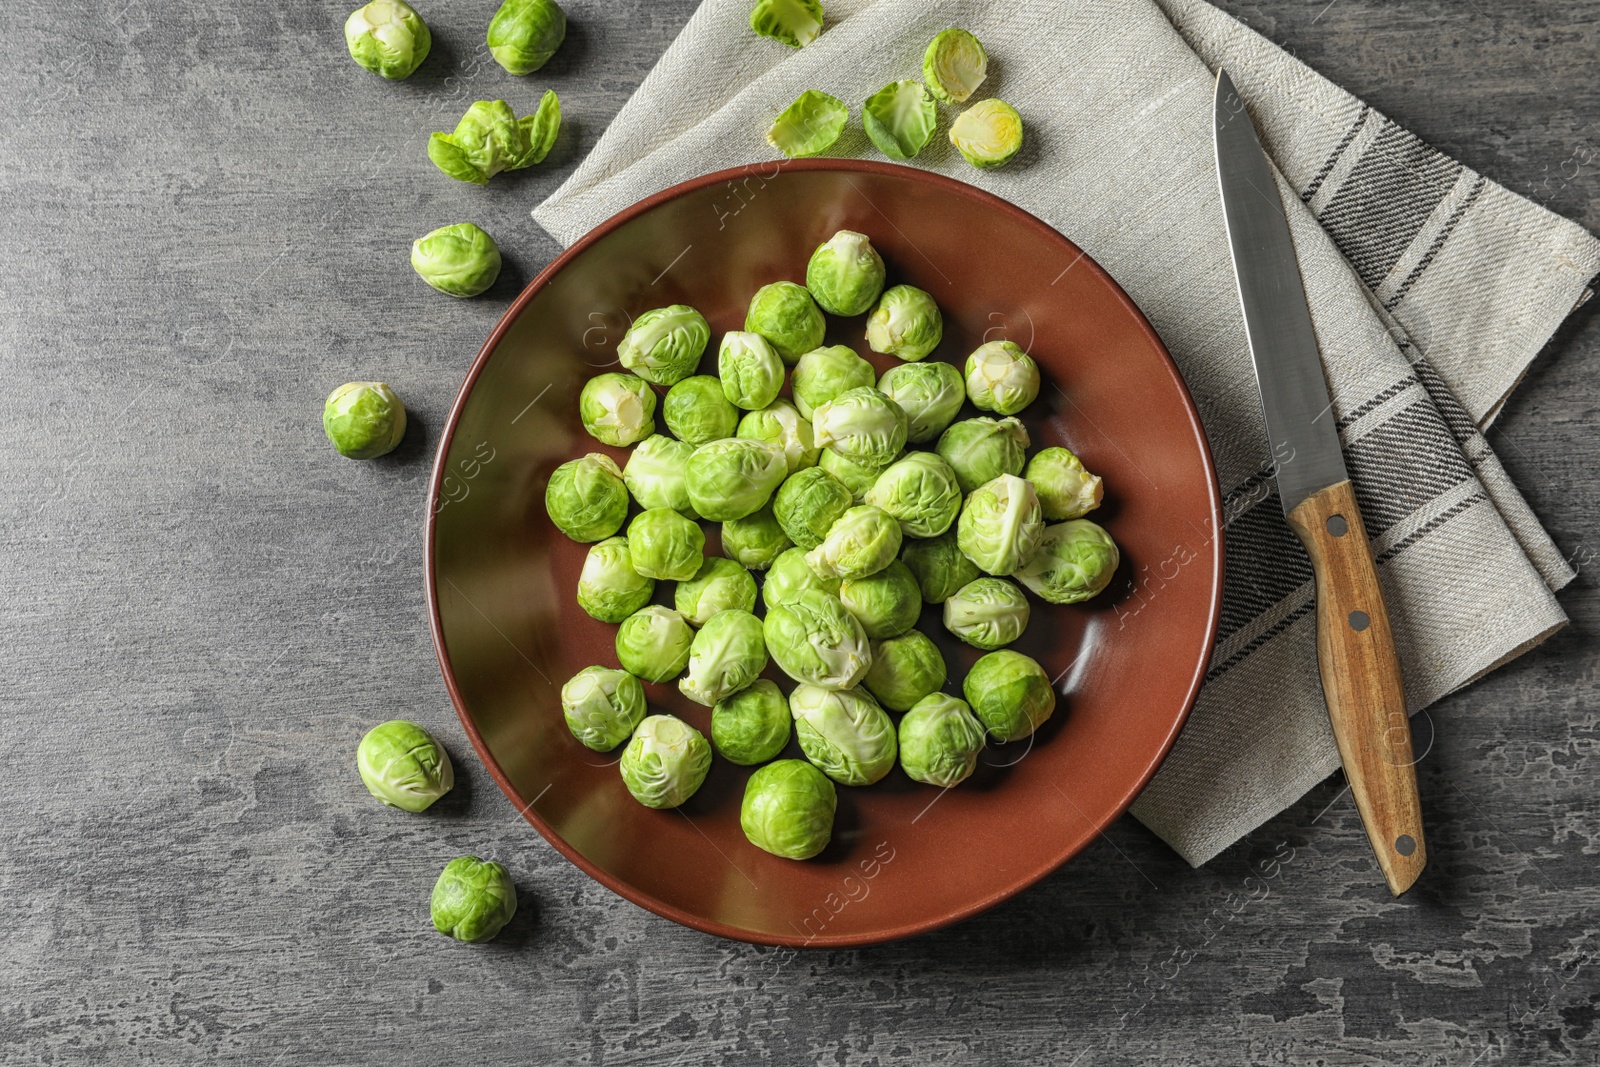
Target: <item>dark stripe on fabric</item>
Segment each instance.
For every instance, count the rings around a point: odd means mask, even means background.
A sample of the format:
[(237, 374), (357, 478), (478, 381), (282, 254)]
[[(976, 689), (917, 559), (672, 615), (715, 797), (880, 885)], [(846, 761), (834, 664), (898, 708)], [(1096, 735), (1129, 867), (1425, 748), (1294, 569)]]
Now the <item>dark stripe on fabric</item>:
[(1262, 646), (1313, 611), (1316, 601), (1313, 595), (1303, 604), (1297, 607), (1253, 639), (1244, 647), (1232, 654), (1224, 661), (1211, 667), (1204, 679), (1208, 684), (1252, 655)]
[(1457, 206), (1425, 254), (1385, 304), (1385, 309), (1391, 311), (1403, 300), (1409, 290), (1432, 263), (1461, 220), (1479, 197), (1487, 184), (1487, 179), (1480, 176), (1462, 203)]
[(1338, 429), (1342, 431), (1373, 410), (1415, 384), (1415, 378), (1407, 377), (1396, 382), (1339, 419), (1336, 425)]
[(1338, 161), (1355, 138), (1371, 111), (1370, 105), (1363, 105), (1355, 121), (1349, 128), (1313, 180), (1301, 194), (1302, 201), (1308, 202), (1314, 197), (1333, 170)]
[(1385, 563), (1407, 548), (1452, 519), (1480, 503), (1488, 502), (1487, 496), (1481, 492), (1476, 492), (1456, 503), (1425, 524), (1403, 538), (1374, 558), (1379, 565)]
[(1468, 445), (1476, 445), (1482, 441), (1482, 434), (1476, 423), (1462, 405), (1432, 363), (1420, 354), (1410, 360), (1419, 381), (1427, 392), (1455, 440), (1465, 449)]
[(1274, 492), (1264, 495), (1262, 504), (1234, 518), (1227, 527), (1223, 603), (1219, 619), (1218, 640), (1224, 640), (1272, 608), (1312, 577), (1311, 566), (1302, 546), (1283, 517), (1278, 495)]
[(1449, 431), (1434, 406), (1420, 399), (1345, 448), (1345, 458), (1355, 486), (1358, 503), (1370, 535), (1376, 536), (1417, 511), (1426, 503), (1476, 477), (1458, 447), (1453, 447)]

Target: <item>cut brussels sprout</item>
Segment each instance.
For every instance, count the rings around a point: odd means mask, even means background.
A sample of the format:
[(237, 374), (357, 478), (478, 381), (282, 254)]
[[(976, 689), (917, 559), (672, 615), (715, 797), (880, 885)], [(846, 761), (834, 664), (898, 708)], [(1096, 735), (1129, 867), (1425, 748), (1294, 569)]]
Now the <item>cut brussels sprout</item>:
[(696, 449), (687, 466), (687, 486), (691, 504), (703, 518), (713, 521), (725, 521), (746, 517), (763, 507), (787, 475), (786, 456), (781, 448), (768, 442), (741, 438), (727, 438), (711, 442)]
[(952, 28), (939, 32), (929, 44), (924, 54), (922, 66), (924, 84), (935, 98), (947, 104), (965, 102), (985, 79), (987, 68), (987, 55), (979, 40), (967, 30)]
[(620, 447), (630, 446), (655, 432), (654, 414), (657, 401), (656, 395), (647, 382), (631, 374), (608, 372), (590, 379), (580, 392), (579, 411), (585, 430), (593, 437), (605, 444)]
[(956, 519), (961, 509), (963, 496), (955, 472), (936, 454), (929, 452), (911, 452), (885, 469), (865, 496), (866, 504), (880, 508), (895, 518), (900, 524), (903, 535), (909, 538), (932, 538), (944, 533)]
[(653, 683), (665, 682), (677, 677), (688, 663), (695, 632), (677, 611), (651, 604), (623, 621), (615, 637), (615, 649), (619, 662), (631, 674)]
[(591, 453), (560, 465), (552, 474), (546, 490), (545, 504), (548, 515), (558, 528), (574, 541), (593, 542), (609, 538), (619, 530), (626, 518), (628, 507), (628, 492), (621, 472), (610, 457), (599, 453)]
[(933, 440), (950, 425), (966, 399), (965, 383), (959, 370), (952, 365), (941, 361), (899, 364), (886, 372), (878, 379), (877, 389), (892, 399), (906, 412), (908, 423), (907, 442), (917, 444)]
[(867, 504), (850, 508), (830, 528), (823, 541), (806, 555), (806, 562), (820, 576), (846, 579), (861, 578), (878, 572), (895, 560), (903, 539), (898, 522), (882, 510)]
[(821, 346), (825, 331), (825, 321), (822, 313), (807, 290), (802, 286), (786, 280), (763, 285), (752, 298), (745, 321), (745, 330), (759, 334), (767, 340), (785, 363), (792, 364), (803, 354)]
[(848, 122), (848, 106), (828, 93), (807, 89), (778, 115), (765, 135), (767, 143), (791, 158), (804, 158), (818, 155), (830, 148), (838, 139)]
[(886, 85), (864, 101), (862, 112), (862, 122), (867, 135), (883, 154), (892, 159), (907, 160), (915, 157), (933, 137), (937, 119), (936, 104), (920, 81), (898, 80)]
[(362, 737), (357, 750), (357, 771), (371, 794), (386, 805), (412, 812), (423, 812), (454, 786), (453, 766), (445, 748), (423, 727), (407, 720), (391, 720), (374, 727)]
[(392, 451), (403, 438), (407, 420), (404, 405), (388, 385), (381, 382), (349, 382), (335, 389), (325, 401), (323, 420), (324, 435), (342, 456), (360, 460), (372, 459)]
[(710, 745), (699, 731), (676, 717), (668, 715), (652, 715), (645, 718), (636, 728), (619, 764), (622, 779), (630, 794), (642, 805), (658, 809), (677, 807), (689, 799), (701, 786), (709, 770), (712, 757)]
[(472, 856), (463, 856), (448, 862), (437, 880), (430, 899), (430, 913), (433, 924), (438, 931), (462, 942), (479, 942), (491, 939), (511, 921), (517, 909), (515, 886), (505, 868), (499, 864)]
[(904, 634), (875, 643), (872, 647), (872, 664), (862, 682), (884, 708), (897, 713), (905, 712), (929, 694), (939, 690), (947, 679), (946, 665), (934, 642), (919, 630), (910, 630)]
[[(753, 684), (767, 665), (768, 657), (764, 642), (762, 621), (748, 610), (728, 609), (711, 616), (697, 634), (692, 645), (687, 672), (679, 682), (679, 690), (685, 697), (710, 707)], [(751, 601), (753, 606), (754, 592), (752, 584)]]
[(1088, 472), (1078, 457), (1064, 447), (1050, 447), (1042, 450), (1030, 459), (1023, 476), (1035, 485), (1044, 518), (1050, 521), (1081, 518), (1101, 504), (1103, 490), (1102, 479)]
[(1002, 578), (980, 577), (960, 589), (944, 603), (944, 623), (947, 630), (971, 646), (985, 650), (998, 649), (1013, 642), (1022, 635), (1029, 621), (1030, 607), (1025, 595), (1017, 585)]
[(398, 80), (408, 77), (426, 59), (431, 47), (431, 34), (425, 22), (415, 10), (400, 0), (374, 0), (350, 14), (344, 26), (345, 38), (350, 55), (360, 66), (387, 79)]
[(647, 709), (645, 692), (638, 679), (626, 671), (600, 666), (590, 666), (576, 674), (561, 689), (561, 702), (566, 723), (575, 738), (590, 749), (608, 753), (627, 740), (635, 728), (645, 717)]
[(722, 547), (729, 557), (750, 570), (767, 570), (780, 555), (792, 547), (792, 543), (774, 515), (773, 507), (770, 503), (745, 518), (725, 521), (721, 526)]
[(956, 531), (952, 529), (935, 538), (906, 540), (900, 558), (916, 578), (926, 604), (941, 604), (962, 587), (979, 577), (981, 572), (960, 550), (956, 537)]
[(692, 519), (698, 517), (688, 499), (686, 480), (687, 463), (694, 450), (692, 446), (660, 434), (653, 434), (639, 443), (628, 456), (622, 476), (627, 488), (643, 509), (670, 508)]
[(806, 286), (821, 309), (836, 315), (853, 316), (866, 313), (875, 303), (883, 290), (886, 272), (884, 262), (866, 235), (851, 230), (840, 230), (814, 251), (807, 265)]
[(610, 537), (590, 548), (581, 571), (577, 588), (577, 602), (584, 611), (597, 620), (609, 623), (619, 623), (647, 604), (654, 593), (655, 580), (637, 573), (634, 568), (626, 537)]
[(436, 229), (413, 242), (410, 261), (416, 273), (435, 290), (458, 298), (471, 298), (491, 288), (501, 271), (502, 259), (496, 243), (485, 231), (471, 223), (460, 223)]
[(634, 320), (618, 346), (617, 354), (620, 364), (648, 382), (667, 387), (673, 386), (694, 374), (710, 339), (710, 328), (704, 317), (695, 308), (679, 304), (646, 311)]
[(537, 71), (547, 62), (563, 42), (567, 29), (564, 11), (554, 0), (505, 0), (492, 18), (487, 31), (487, 44), (492, 58), (511, 74), (521, 76)]
[(813, 590), (826, 593), (836, 597), (841, 587), (841, 580), (837, 578), (824, 579), (817, 575), (805, 561), (805, 549), (793, 548), (780, 554), (769, 570), (763, 583), (762, 596), (769, 613), (775, 608), (794, 600), (804, 591)]
[(901, 766), (909, 777), (916, 781), (946, 788), (953, 787), (968, 778), (976, 768), (977, 760), (986, 743), (984, 726), (974, 715), (966, 702), (942, 693), (933, 693), (922, 699), (902, 719), (897, 730)]
[(1026, 450), (1030, 443), (1028, 432), (1021, 422), (1015, 418), (995, 419), (979, 417), (954, 423), (939, 438), (935, 450), (955, 472), (962, 491), (968, 493), (1004, 474), (1020, 475), (1024, 467)]
[(863, 466), (872, 467), (888, 465), (903, 451), (906, 442), (907, 422), (904, 412), (895, 402), (870, 386), (849, 390), (818, 406), (812, 413), (814, 442), (820, 447), (826, 447)]
[(902, 562), (895, 560), (880, 571), (862, 578), (842, 580), (839, 597), (849, 612), (857, 618), (868, 637), (875, 640), (899, 636), (914, 628), (920, 616), (922, 605), (919, 586), (915, 578)]
[(759, 410), (747, 412), (740, 421), (737, 431), (737, 437), (768, 442), (783, 449), (788, 474), (816, 465), (820, 449), (815, 444), (811, 423), (789, 402), (778, 399)]
[(792, 732), (792, 721), (787, 699), (775, 683), (767, 679), (757, 679), (748, 687), (718, 702), (713, 710), (711, 720), (711, 737), (715, 750), (731, 762), (746, 766), (760, 764), (777, 756), (787, 744)]
[(1016, 575), (1017, 579), (1046, 601), (1059, 604), (1078, 603), (1099, 594), (1108, 586), (1119, 564), (1120, 554), (1116, 544), (1104, 529), (1087, 519), (1076, 519), (1045, 527), (1037, 552)]
[(876, 375), (871, 364), (847, 346), (836, 345), (812, 350), (802, 355), (795, 365), (792, 378), (793, 395), (800, 414), (809, 419), (814, 418), (815, 409), (852, 389), (873, 386)]
[(730, 609), (752, 611), (756, 601), (758, 587), (747, 569), (732, 559), (712, 556), (705, 559), (699, 570), (692, 579), (678, 583), (674, 593), (676, 610), (693, 626), (702, 627), (717, 613)]
[(560, 103), (555, 92), (547, 90), (534, 114), (519, 119), (505, 100), (477, 101), (470, 106), (452, 133), (434, 132), (427, 145), (427, 155), (443, 173), (455, 179), (481, 185), (500, 172), (522, 169), (542, 161), (554, 145), (561, 121)]
[(790, 695), (790, 706), (800, 747), (808, 759), (833, 780), (846, 785), (870, 785), (882, 779), (894, 766), (898, 750), (894, 723), (868, 692), (858, 688), (836, 690), (800, 683)]
[(810, 550), (820, 544), (832, 526), (852, 505), (851, 493), (842, 483), (818, 466), (792, 474), (777, 491), (773, 504), (774, 514), (790, 540), (803, 549)]
[(845, 457), (831, 449), (823, 449), (819, 451), (818, 466), (836, 478), (850, 491), (852, 501), (857, 504), (861, 503), (879, 475), (888, 465), (863, 465)]
[(907, 361), (920, 361), (934, 351), (942, 339), (942, 316), (932, 295), (911, 285), (897, 285), (885, 291), (867, 321), (866, 339), (872, 351), (892, 355)]
[(1005, 165), (1017, 155), (1023, 145), (1023, 124), (1020, 114), (1010, 105), (998, 99), (986, 99), (972, 106), (951, 124), (949, 138), (967, 162), (980, 169), (994, 169)]
[(724, 335), (719, 348), (718, 371), (726, 399), (737, 407), (747, 410), (764, 408), (776, 398), (783, 385), (786, 372), (784, 364), (764, 337), (754, 332), (732, 331)]
[(821, 853), (830, 841), (837, 800), (833, 782), (808, 761), (791, 759), (777, 761), (756, 771), (748, 780), (741, 805), (740, 822), (747, 839), (760, 848), (774, 855), (795, 860), (809, 859)]
[(870, 665), (870, 645), (861, 625), (836, 596), (816, 589), (806, 588), (795, 592), (778, 603), (769, 605), (764, 624), (764, 635), (767, 651), (782, 670), (796, 681), (831, 689), (846, 689), (858, 684)]
[(654, 508), (639, 512), (628, 525), (627, 536), (632, 562), (636, 571), (646, 577), (665, 580), (687, 581), (697, 574), (703, 562), (704, 534), (698, 524), (670, 508)]
[(1003, 415), (1014, 415), (1026, 408), (1037, 397), (1040, 386), (1040, 376), (1036, 363), (1018, 345), (1010, 341), (994, 341), (982, 345), (968, 356), (965, 366), (965, 378), (968, 396), (977, 408)]
[(957, 540), (962, 552), (987, 574), (1002, 576), (1012, 574), (1029, 562), (1039, 547), (1044, 528), (1037, 497), (1031, 483), (1012, 475), (1002, 475), (969, 494), (957, 524)]
[(974, 713), (993, 737), (1002, 742), (1013, 741), (1029, 736), (1052, 715), (1056, 702), (1056, 696), (1049, 677), (1035, 660), (1019, 653), (1003, 649), (981, 656), (970, 670), (963, 684), (964, 694)]
[(750, 28), (758, 34), (778, 41), (791, 47), (800, 48), (814, 41), (822, 29), (824, 18), (823, 8), (819, 0), (757, 0), (749, 19)]
[(739, 412), (725, 397), (721, 383), (714, 375), (699, 375), (685, 378), (670, 388), (662, 404), (663, 417), (669, 429), (679, 440), (696, 447), (716, 440), (733, 436), (739, 419)]

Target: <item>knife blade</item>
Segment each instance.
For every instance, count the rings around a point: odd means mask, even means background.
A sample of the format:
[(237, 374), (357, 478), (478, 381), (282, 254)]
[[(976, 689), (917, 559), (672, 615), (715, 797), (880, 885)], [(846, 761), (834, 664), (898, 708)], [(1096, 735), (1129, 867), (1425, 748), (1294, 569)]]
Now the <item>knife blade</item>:
[(1425, 865), (1426, 855), (1410, 731), (1399, 662), (1375, 566), (1354, 491), (1345, 466), (1320, 351), (1287, 216), (1272, 170), (1244, 104), (1226, 71), (1219, 71), (1214, 96), (1214, 135), (1221, 199), (1240, 300), (1285, 517), (1309, 555), (1315, 579), (1318, 661), (1324, 695), (1349, 786), (1380, 868), (1397, 897), (1414, 883)]

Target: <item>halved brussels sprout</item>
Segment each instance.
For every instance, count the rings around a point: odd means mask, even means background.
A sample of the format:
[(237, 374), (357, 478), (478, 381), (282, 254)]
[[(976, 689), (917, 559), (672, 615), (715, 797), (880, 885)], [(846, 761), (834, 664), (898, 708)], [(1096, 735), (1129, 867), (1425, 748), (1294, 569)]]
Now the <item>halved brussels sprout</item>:
[(965, 378), (968, 395), (976, 407), (1003, 415), (1014, 415), (1028, 406), (1037, 396), (1041, 385), (1037, 364), (1014, 342), (1003, 340), (985, 343), (968, 356), (965, 366)]
[(796, 681), (831, 689), (846, 689), (858, 684), (870, 665), (871, 653), (868, 640), (860, 624), (837, 597), (817, 589), (805, 588), (775, 604), (769, 603), (764, 625), (764, 635), (767, 651), (783, 671)]
[(947, 680), (947, 669), (942, 656), (932, 640), (918, 630), (910, 630), (902, 635), (877, 642), (872, 647), (872, 664), (862, 682), (885, 708), (895, 713), (904, 713), (929, 694), (939, 690)]
[(1049, 677), (1034, 659), (1004, 648), (980, 657), (971, 668), (963, 685), (964, 694), (974, 713), (991, 735), (1001, 742), (1013, 741), (1029, 736), (1052, 715), (1056, 702), (1056, 696)]
[(648, 382), (667, 387), (673, 386), (695, 373), (710, 338), (710, 328), (703, 315), (691, 306), (678, 304), (646, 311), (635, 319), (618, 345), (617, 354), (620, 364)]
[(947, 103), (964, 103), (986, 78), (987, 54), (978, 39), (968, 31), (956, 27), (939, 32), (928, 45), (923, 58), (923, 79), (929, 91), (937, 100)]
[(630, 446), (655, 432), (654, 414), (658, 398), (645, 380), (630, 374), (607, 372), (590, 379), (581, 390), (579, 403), (580, 415), (585, 429), (591, 436), (605, 444), (620, 447)]
[(744, 518), (724, 521), (721, 526), (722, 547), (729, 557), (750, 570), (764, 570), (770, 567), (781, 554), (792, 547), (792, 543), (774, 515), (773, 507), (771, 503)]
[(403, 438), (407, 420), (403, 402), (387, 384), (379, 382), (350, 382), (339, 387), (326, 398), (323, 415), (323, 426), (327, 439), (344, 457), (361, 460), (373, 459), (392, 451)]
[(907, 361), (919, 361), (934, 351), (942, 339), (942, 316), (932, 296), (919, 288), (902, 284), (886, 290), (866, 323), (866, 340), (873, 351), (892, 355)]
[(699, 731), (676, 717), (668, 715), (650, 715), (637, 726), (619, 764), (622, 779), (630, 794), (644, 806), (659, 809), (677, 807), (689, 799), (702, 785), (710, 767), (712, 756), (710, 745)]
[(935, 450), (956, 473), (959, 484), (964, 493), (970, 493), (980, 486), (1004, 474), (1020, 475), (1024, 469), (1026, 450), (1030, 443), (1028, 432), (1020, 420), (1009, 418), (997, 420), (986, 417), (978, 417), (954, 423), (939, 437)]
[(828, 312), (844, 317), (865, 314), (875, 303), (883, 290), (886, 272), (884, 262), (865, 234), (841, 229), (814, 251), (807, 265), (806, 286), (819, 306)]
[(1029, 621), (1030, 609), (1027, 599), (1017, 585), (1002, 578), (980, 577), (960, 589), (944, 602), (944, 623), (947, 630), (968, 644), (980, 649), (995, 650), (1011, 643), (1022, 635)]
[(719, 347), (718, 372), (726, 398), (737, 407), (749, 410), (764, 408), (776, 398), (782, 386), (786, 371), (783, 363), (766, 339), (754, 332), (730, 331), (724, 335)]
[(866, 504), (880, 508), (895, 518), (900, 524), (903, 535), (909, 538), (932, 538), (944, 533), (956, 519), (961, 509), (963, 496), (956, 474), (939, 456), (930, 452), (911, 452), (885, 469), (865, 496)]
[(777, 491), (773, 504), (774, 515), (791, 541), (803, 549), (810, 550), (820, 544), (832, 526), (852, 505), (851, 493), (842, 483), (818, 466), (797, 472), (789, 477)]
[(590, 548), (581, 571), (577, 588), (577, 601), (580, 607), (593, 618), (608, 623), (619, 623), (649, 602), (655, 589), (655, 580), (639, 574), (634, 568), (626, 537), (607, 538)]
[(857, 504), (861, 503), (881, 472), (889, 464), (875, 465), (863, 465), (845, 457), (832, 449), (820, 449), (817, 465), (840, 481), (850, 491), (852, 501)]
[(822, 852), (830, 840), (837, 800), (834, 784), (816, 767), (805, 760), (779, 760), (759, 769), (748, 780), (741, 805), (740, 822), (747, 839), (763, 850), (780, 857), (801, 860), (812, 858)]
[(968, 162), (979, 169), (993, 169), (1003, 166), (1017, 155), (1023, 145), (1023, 124), (1020, 114), (1010, 105), (998, 99), (986, 99), (972, 106), (951, 124), (949, 138)]
[(898, 750), (895, 725), (870, 694), (858, 688), (835, 690), (801, 683), (790, 694), (790, 706), (800, 747), (808, 759), (832, 779), (846, 785), (870, 785), (882, 779), (894, 766)]
[(687, 488), (691, 504), (703, 518), (713, 521), (725, 521), (746, 517), (763, 507), (787, 475), (787, 463), (782, 448), (768, 442), (741, 438), (727, 438), (711, 442), (696, 449), (687, 466)]
[(413, 812), (424, 811), (452, 788), (454, 783), (453, 765), (445, 748), (424, 727), (406, 720), (392, 720), (374, 727), (362, 737), (357, 749), (357, 770), (369, 792), (385, 804)]
[(695, 632), (678, 612), (664, 607), (652, 605), (641, 609), (623, 621), (615, 637), (615, 649), (619, 662), (631, 674), (653, 683), (665, 682), (677, 677), (688, 663)]
[(848, 108), (843, 102), (826, 93), (808, 89), (778, 115), (765, 135), (767, 143), (791, 158), (811, 157), (824, 152), (836, 142), (848, 122)]
[(689, 500), (686, 481), (687, 462), (695, 450), (691, 445), (659, 434), (652, 434), (637, 445), (629, 455), (623, 473), (624, 483), (642, 508), (671, 508), (690, 518), (698, 517)]
[(1088, 472), (1078, 457), (1064, 447), (1050, 447), (1042, 450), (1030, 459), (1023, 476), (1035, 485), (1044, 518), (1051, 521), (1080, 518), (1100, 505), (1103, 491), (1102, 479)]
[(950, 425), (966, 398), (965, 384), (960, 371), (951, 364), (940, 361), (900, 364), (885, 372), (878, 380), (877, 389), (892, 399), (906, 412), (908, 423), (908, 443), (924, 443), (934, 439)]
[(608, 752), (627, 740), (635, 728), (645, 717), (647, 709), (645, 692), (638, 679), (625, 671), (592, 665), (575, 675), (561, 688), (561, 702), (566, 723), (576, 739), (595, 751)]
[(905, 414), (895, 402), (869, 386), (849, 390), (818, 406), (812, 413), (814, 442), (820, 447), (830, 448), (846, 458), (868, 467), (886, 465), (900, 455), (906, 443), (907, 422)]
[[(762, 621), (748, 610), (728, 609), (713, 614), (701, 628), (692, 643), (687, 672), (679, 682), (679, 690), (685, 697), (710, 707), (753, 684), (767, 665), (768, 655), (764, 642)], [(752, 584), (751, 601), (753, 607), (754, 593)]]
[(857, 618), (869, 638), (877, 639), (896, 637), (914, 628), (920, 616), (922, 605), (919, 586), (915, 578), (902, 562), (895, 560), (880, 571), (862, 578), (846, 579), (841, 582), (839, 598), (849, 612)]
[(425, 59), (431, 48), (431, 34), (425, 22), (415, 10), (401, 0), (374, 0), (350, 14), (344, 26), (345, 37), (350, 56), (361, 66), (391, 81), (407, 78)]
[(1059, 604), (1077, 603), (1094, 597), (1108, 586), (1119, 564), (1120, 554), (1116, 544), (1104, 529), (1087, 519), (1077, 519), (1045, 527), (1037, 552), (1016, 575), (1017, 579), (1046, 601)]
[(780, 281), (762, 286), (751, 299), (745, 322), (745, 330), (759, 334), (767, 340), (785, 363), (792, 364), (803, 354), (821, 345), (825, 331), (825, 319), (810, 294), (804, 287), (790, 281)]
[(817, 407), (852, 389), (872, 386), (876, 375), (871, 364), (846, 345), (835, 345), (812, 350), (800, 356), (794, 367), (792, 385), (795, 404), (801, 414), (811, 420)]
[(670, 508), (653, 508), (638, 513), (628, 525), (627, 536), (633, 566), (638, 573), (649, 578), (684, 581), (694, 578), (703, 561), (704, 535), (698, 524)]
[(787, 744), (792, 732), (792, 721), (787, 700), (775, 682), (767, 679), (757, 679), (748, 687), (718, 702), (713, 710), (711, 720), (711, 738), (716, 751), (731, 762), (746, 766), (760, 764), (777, 756)]
[(763, 601), (770, 613), (773, 609), (793, 600), (806, 590), (823, 592), (836, 597), (841, 587), (841, 580), (837, 578), (823, 578), (817, 575), (805, 561), (805, 549), (793, 548), (780, 554), (766, 574), (762, 590)]
[(748, 412), (740, 421), (737, 431), (737, 437), (768, 442), (782, 449), (785, 457), (787, 470), (790, 475), (816, 464), (820, 450), (815, 444), (811, 423), (788, 401), (777, 399), (761, 409)]
[(806, 562), (819, 576), (849, 579), (865, 577), (883, 569), (896, 559), (903, 539), (898, 522), (881, 509), (867, 505), (860, 505), (847, 510), (830, 528), (823, 541), (806, 555)]
[(438, 931), (462, 942), (479, 942), (491, 939), (514, 918), (517, 907), (515, 886), (506, 869), (499, 864), (468, 855), (450, 861), (441, 872), (430, 897), (430, 918)]
[(970, 776), (976, 767), (978, 757), (986, 743), (984, 727), (974, 715), (966, 702), (942, 693), (933, 693), (922, 699), (902, 719), (897, 730), (901, 766), (912, 780), (946, 788), (955, 786)]
[(969, 494), (957, 524), (957, 541), (963, 553), (982, 570), (991, 575), (1010, 575), (1028, 563), (1039, 548), (1044, 526), (1036, 494), (1031, 484), (1013, 475), (1002, 475)]
[(553, 0), (505, 0), (492, 18), (487, 31), (487, 44), (493, 58), (511, 74), (521, 76), (537, 71), (548, 61), (564, 40), (566, 32), (566, 19), (563, 9)]
[(501, 270), (502, 257), (493, 238), (473, 223), (459, 223), (435, 229), (412, 243), (410, 261), (416, 273), (435, 290), (460, 298), (470, 298), (481, 294), (493, 285)]
[(943, 603), (962, 587), (979, 577), (981, 573), (959, 548), (955, 530), (951, 529), (936, 538), (906, 540), (900, 558), (916, 578), (926, 603), (935, 604)]
[(548, 515), (558, 528), (570, 538), (580, 542), (592, 542), (611, 537), (621, 528), (628, 512), (628, 492), (621, 472), (610, 457), (599, 453), (591, 453), (559, 466), (552, 474), (546, 489), (545, 504)]
[(427, 146), (427, 155), (443, 173), (455, 179), (481, 185), (500, 172), (522, 169), (542, 161), (553, 146), (558, 135), (561, 118), (559, 99), (554, 91), (546, 90), (535, 114), (518, 119), (506, 100), (478, 101), (470, 106), (452, 133), (433, 132)]
[(738, 410), (726, 399), (720, 380), (712, 375), (697, 375), (683, 379), (670, 388), (662, 404), (663, 417), (669, 429), (679, 440), (696, 447), (717, 440), (733, 436), (739, 419)]
[(814, 41), (823, 27), (824, 13), (820, 0), (757, 0), (749, 19), (750, 28), (757, 34), (768, 37), (795, 48), (802, 47)]
[(868, 136), (881, 152), (892, 159), (907, 160), (915, 157), (931, 140), (938, 119), (934, 101), (920, 82), (909, 80), (897, 80), (886, 85), (864, 101), (862, 112), (862, 124)]
[(676, 610), (693, 626), (702, 627), (717, 613), (730, 609), (753, 611), (757, 595), (757, 587), (748, 570), (732, 559), (714, 556), (706, 558), (694, 578), (677, 583), (674, 594)]

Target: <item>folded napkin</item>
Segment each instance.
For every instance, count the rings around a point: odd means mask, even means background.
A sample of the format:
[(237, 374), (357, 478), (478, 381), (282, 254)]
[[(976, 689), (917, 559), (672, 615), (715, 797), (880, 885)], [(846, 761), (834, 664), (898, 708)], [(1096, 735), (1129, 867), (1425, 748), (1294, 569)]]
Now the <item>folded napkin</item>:
[[(983, 187), (1050, 222), (1100, 262), (1144, 310), (1180, 365), (1209, 433), (1225, 498), (1227, 578), (1218, 646), (1192, 719), (1132, 812), (1194, 865), (1204, 862), (1297, 799), (1340, 766), (1318, 680), (1310, 566), (1280, 512), (1223, 226), (1210, 130), (1215, 67), (1228, 68), (1279, 171), (1345, 448), (1391, 613), (1413, 713), (1538, 643), (1567, 621), (1552, 593), (1574, 575), (1507, 477), (1480, 432), (1600, 268), (1600, 242), (1440, 154), (1203, 0), (1017, 0), (1004, 4), (950, 0), (830, 0), (823, 35), (798, 52), (750, 33), (748, 0), (706, 0), (571, 178), (532, 214), (557, 239), (568, 244), (618, 210), (665, 187), (713, 169), (774, 158), (762, 135), (774, 115), (808, 87), (857, 103), (891, 78), (920, 77), (921, 51), (937, 30), (962, 25), (985, 43), (991, 72), (977, 96), (1001, 96), (1023, 113), (1028, 144), (1010, 167), (990, 173), (970, 168), (944, 140), (949, 108), (934, 141), (913, 164)], [(839, 155), (876, 155), (860, 135), (836, 145)]]

